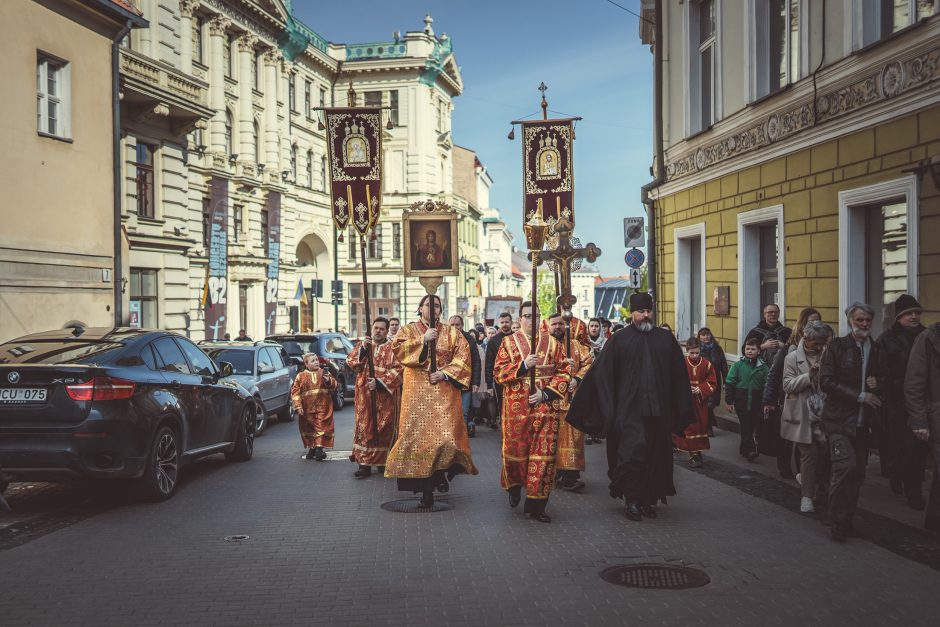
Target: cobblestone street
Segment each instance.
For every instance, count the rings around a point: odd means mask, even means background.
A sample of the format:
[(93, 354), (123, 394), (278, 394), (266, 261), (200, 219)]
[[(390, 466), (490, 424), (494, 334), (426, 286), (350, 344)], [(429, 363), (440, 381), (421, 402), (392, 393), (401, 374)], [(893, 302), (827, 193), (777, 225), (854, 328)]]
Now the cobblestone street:
[[(327, 463), (303, 461), (295, 424), (275, 425), (258, 441), (253, 461), (230, 465), (215, 457), (190, 467), (176, 497), (158, 505), (128, 504), (71, 486), (59, 489), (59, 508), (48, 505), (42, 489), (14, 485), (10, 497), (22, 520), (0, 530), (0, 612), (4, 624), (260, 624), (799, 624), (934, 624), (940, 603), (930, 592), (940, 585), (939, 572), (862, 538), (838, 546), (829, 540), (824, 526), (774, 502), (772, 484), (792, 487), (717, 457), (701, 471), (675, 469), (679, 494), (654, 521), (629, 522), (606, 492), (602, 445), (588, 446), (587, 491), (581, 495), (555, 492), (548, 508), (555, 522), (544, 526), (507, 507), (505, 494), (498, 489), (499, 436), (484, 426), (471, 443), (480, 476), (457, 478), (446, 498), (453, 510), (431, 514), (398, 514), (380, 510), (381, 503), (401, 497), (392, 481), (378, 477), (357, 481), (343, 451), (350, 449), (352, 410), (337, 414), (337, 449)], [(598, 573), (609, 566), (636, 563), (684, 564), (705, 571), (712, 581), (703, 588), (676, 591), (627, 589), (604, 582)], [(762, 479), (749, 488), (727, 484), (735, 477)], [(919, 531), (896, 521), (905, 538), (921, 538)], [(237, 533), (251, 536), (246, 542), (230, 543), (222, 538)], [(738, 436), (721, 431), (716, 446)], [(925, 548), (935, 550), (940, 541), (927, 538)]]

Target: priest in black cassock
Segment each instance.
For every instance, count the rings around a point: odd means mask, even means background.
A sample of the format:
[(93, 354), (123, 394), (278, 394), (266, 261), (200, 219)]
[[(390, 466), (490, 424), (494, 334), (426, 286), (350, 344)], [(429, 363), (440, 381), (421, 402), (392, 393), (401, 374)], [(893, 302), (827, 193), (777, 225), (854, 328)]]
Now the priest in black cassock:
[(682, 434), (685, 427), (694, 421), (690, 384), (682, 350), (671, 333), (654, 325), (652, 321), (653, 300), (649, 294), (639, 293), (630, 296), (632, 323), (614, 334), (607, 342), (576, 392), (566, 418), (571, 425), (590, 436), (606, 438), (610, 497), (625, 499), (625, 516), (634, 521), (657, 517), (653, 505), (676, 493), (673, 481), (672, 433)]

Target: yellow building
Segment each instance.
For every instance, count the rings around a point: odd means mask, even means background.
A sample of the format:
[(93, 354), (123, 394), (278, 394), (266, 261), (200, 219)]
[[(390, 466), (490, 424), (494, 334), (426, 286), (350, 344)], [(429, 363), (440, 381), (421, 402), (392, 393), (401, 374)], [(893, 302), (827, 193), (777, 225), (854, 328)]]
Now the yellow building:
[(0, 220), (0, 340), (58, 327), (74, 320), (90, 325), (109, 325), (120, 319), (121, 298), (115, 298), (115, 287), (122, 288), (126, 259), (115, 261), (115, 249), (120, 250), (120, 231), (115, 231), (114, 152), (116, 137), (113, 112), (117, 94), (112, 83), (112, 64), (117, 54), (115, 43), (132, 27), (146, 25), (145, 21), (123, 1), (82, 2), (67, 0), (10, 0), (0, 3), (0, 38), (5, 43), (0, 78), (6, 92), (0, 102), (0, 169), (3, 173), (3, 201)]
[(791, 325), (803, 307), (817, 307), (826, 321), (846, 332), (843, 310), (854, 301), (868, 302), (877, 309), (876, 333), (891, 324), (893, 300), (902, 293), (915, 294), (925, 307), (928, 323), (940, 318), (940, 20), (936, 2), (895, 1), (893, 13), (880, 10), (883, 4), (864, 0), (826, 3), (766, 0), (675, 2), (644, 2), (644, 7), (662, 29), (645, 24), (640, 33), (662, 59), (660, 105), (662, 146), (656, 166), (658, 177), (649, 189), (659, 314), (683, 338), (708, 325), (730, 353), (737, 354), (746, 332), (759, 322), (763, 304), (776, 301)]

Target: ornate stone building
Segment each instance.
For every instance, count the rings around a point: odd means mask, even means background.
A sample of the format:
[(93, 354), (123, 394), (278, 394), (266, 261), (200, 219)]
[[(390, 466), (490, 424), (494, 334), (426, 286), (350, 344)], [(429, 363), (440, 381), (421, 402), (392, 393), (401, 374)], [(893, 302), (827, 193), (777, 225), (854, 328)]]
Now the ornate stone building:
[(658, 51), (661, 64), (662, 163), (654, 163), (659, 177), (650, 187), (660, 315), (684, 338), (703, 325), (711, 327), (728, 352), (737, 354), (747, 330), (759, 321), (763, 303), (778, 302), (789, 325), (807, 305), (820, 309), (824, 320), (846, 331), (842, 310), (853, 301), (867, 301), (877, 309), (876, 332), (893, 319), (891, 304), (900, 293), (916, 294), (933, 322), (940, 313), (940, 21), (935, 0), (900, 0), (890, 3), (865, 0), (750, 0), (644, 1), (644, 15), (660, 22), (663, 39), (657, 43), (653, 23), (641, 26), (641, 36)]

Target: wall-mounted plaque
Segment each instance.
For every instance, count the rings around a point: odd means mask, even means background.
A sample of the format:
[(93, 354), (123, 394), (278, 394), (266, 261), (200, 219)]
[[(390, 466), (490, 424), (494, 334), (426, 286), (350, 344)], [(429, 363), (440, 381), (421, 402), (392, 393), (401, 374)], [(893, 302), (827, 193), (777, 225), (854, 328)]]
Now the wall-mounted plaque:
[(713, 305), (714, 309), (714, 315), (720, 316), (729, 315), (730, 313), (730, 286), (717, 286), (714, 291), (714, 301)]

